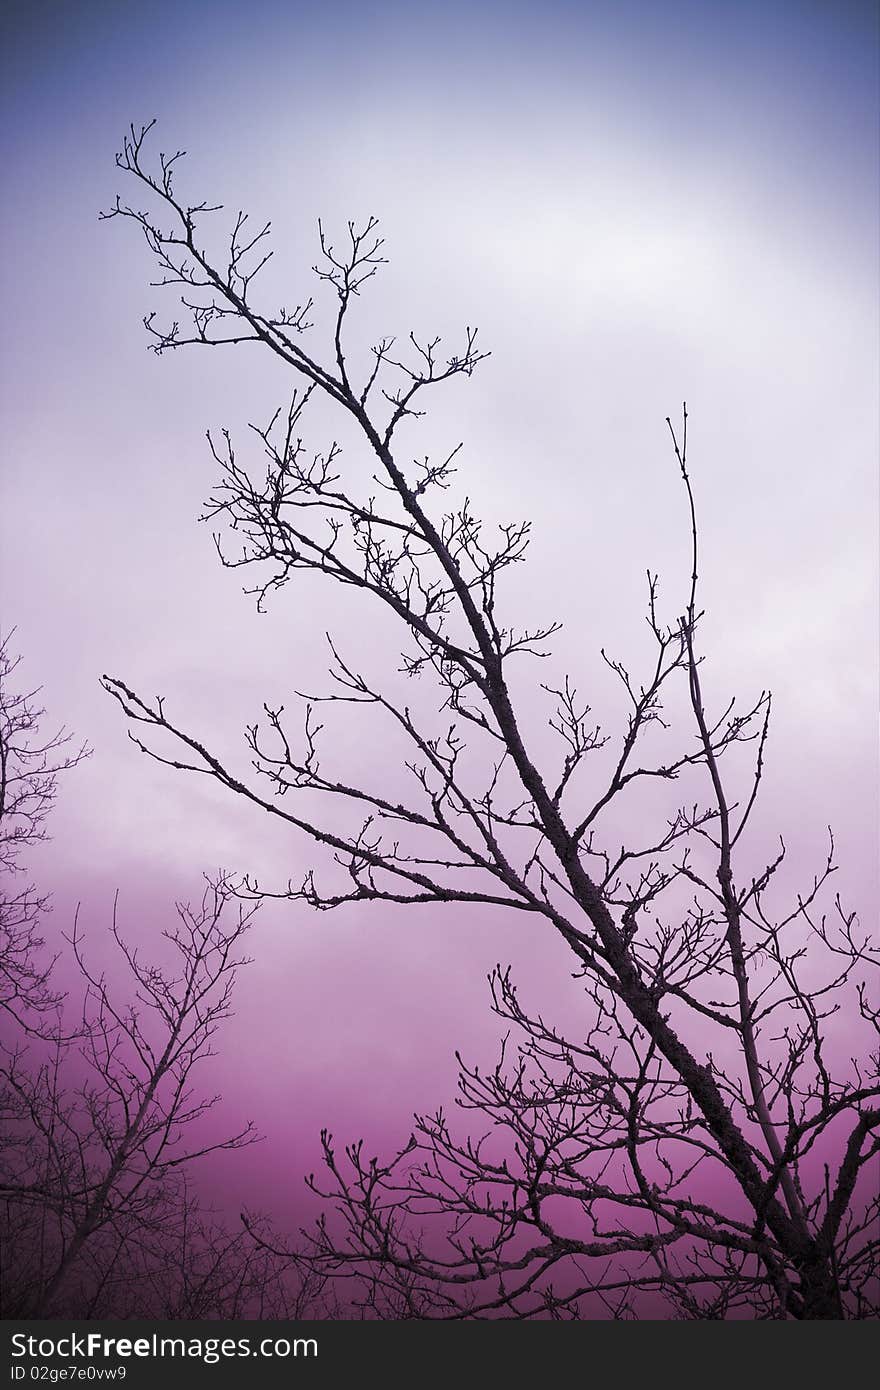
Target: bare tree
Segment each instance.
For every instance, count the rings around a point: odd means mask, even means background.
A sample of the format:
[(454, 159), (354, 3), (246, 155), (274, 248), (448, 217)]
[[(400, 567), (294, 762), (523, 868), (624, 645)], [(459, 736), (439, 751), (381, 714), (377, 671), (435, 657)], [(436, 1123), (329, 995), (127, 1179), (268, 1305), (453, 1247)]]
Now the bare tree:
[(265, 1220), (256, 1222), (249, 1230), (241, 1226), (233, 1232), (184, 1207), (174, 1243), (165, 1238), (145, 1263), (144, 1275), (136, 1281), (126, 1279), (126, 1286), (138, 1288), (138, 1312), (147, 1303), (159, 1317), (174, 1320), (223, 1319), (284, 1320), (335, 1316), (336, 1303), (328, 1289), (329, 1279), (300, 1265), (294, 1256), (275, 1254), (270, 1245), (273, 1238)]
[(55, 1008), (58, 1001), (48, 984), (52, 961), (45, 956), (39, 927), (48, 905), (47, 895), (38, 893), (32, 883), (20, 883), (26, 869), (23, 860), (28, 850), (47, 838), (46, 820), (56, 798), (58, 775), (81, 761), (88, 754), (85, 746), (69, 752), (71, 737), (63, 728), (46, 739), (39, 730), (46, 712), (38, 705), (39, 690), (16, 689), (20, 659), (11, 652), (11, 632), (0, 639), (0, 1007), (22, 1024), (26, 1017)]
[[(273, 1254), (269, 1228), (261, 1221), (248, 1230), (240, 1225), (232, 1230), (199, 1202), (198, 1189), (181, 1180), (165, 1185), (150, 1217), (122, 1224), (111, 1220), (97, 1231), (81, 1252), (77, 1269), (51, 1311), (52, 1315), (104, 1318), (152, 1317), (167, 1320), (279, 1320), (333, 1316), (335, 1303), (327, 1291), (328, 1279), (301, 1266), (295, 1258)], [(15, 1305), (7, 1296), (5, 1316), (28, 1311), (29, 1304)]]
[(89, 969), (76, 926), (70, 941), (85, 987), (81, 1019), (73, 1035), (65, 1030), (63, 1016), (53, 1032), (4, 1045), (0, 1054), (0, 1104), (3, 1108), (5, 1141), (0, 1150), (0, 1199), (5, 1203), (4, 1246), (8, 1287), (3, 1302), (37, 1316), (90, 1302), (118, 1263), (137, 1244), (164, 1242), (189, 1210), (180, 1186), (186, 1169), (197, 1158), (218, 1150), (238, 1148), (256, 1138), (250, 1125), (223, 1139), (211, 1140), (202, 1123), (218, 1098), (200, 1096), (192, 1088), (194, 1070), (211, 1054), (214, 1035), (229, 1012), (241, 941), (254, 912), (239, 906), (227, 924), (229, 892), (222, 879), (209, 887), (196, 910), (179, 903), (177, 924), (163, 933), (170, 949), (168, 964), (147, 963), (123, 938), (114, 919), (113, 936), (135, 991), (132, 1000), (120, 1004), (120, 989)]
[[(560, 756), (550, 758), (521, 698), (523, 657), (542, 655), (557, 623), (521, 629), (500, 614), (502, 577), (526, 552), (529, 522), (486, 529), (467, 501), (445, 502), (457, 453), (405, 463), (397, 438), (440, 384), (471, 374), (483, 357), (471, 328), (454, 354), (411, 334), (401, 350), (385, 336), (359, 365), (346, 333), (352, 304), (384, 259), (375, 220), (350, 225), (340, 248), (320, 229), (319, 279), (335, 301), (328, 359), (305, 350), (313, 300), (273, 311), (256, 307), (253, 281), (268, 259), (269, 223), (252, 233), (245, 213), (235, 216), (225, 252), (210, 254), (202, 233), (218, 206), (182, 200), (174, 182), (182, 152), (146, 158), (148, 128), (131, 129), (116, 163), (152, 201), (147, 212), (119, 199), (107, 216), (134, 222), (159, 266), (158, 284), (180, 289), (181, 317), (167, 326), (145, 318), (155, 352), (255, 342), (291, 369), (293, 403), (255, 431), (262, 463), (244, 464), (226, 431), (208, 438), (221, 475), (206, 511), (241, 543), (222, 563), (254, 571), (258, 606), (304, 569), (363, 594), (396, 619), (407, 640), (402, 673), (433, 680), (434, 710), (415, 709), (392, 679), (371, 681), (333, 645), (330, 691), (304, 700), (302, 733), (294, 737), (284, 710), (271, 708), (247, 732), (248, 767), (239, 772), (121, 679), (105, 677), (143, 753), (207, 777), (325, 848), (336, 867), (325, 885), (313, 873), (275, 894), (325, 910), (342, 903), (481, 904), (524, 913), (565, 940), (584, 975), (590, 1010), (583, 1037), (568, 1042), (520, 1010), (504, 972), (495, 978), (496, 1006), (526, 1032), (524, 1053), (489, 1079), (464, 1070), (462, 1100), (510, 1132), (510, 1148), (490, 1162), (488, 1146), (453, 1139), (441, 1118), (419, 1122), (420, 1163), (366, 1161), (356, 1145), (342, 1164), (326, 1140), (332, 1192), (348, 1227), (317, 1234), (312, 1267), (356, 1273), (419, 1316), (433, 1312), (577, 1313), (580, 1289), (627, 1301), (636, 1290), (668, 1296), (675, 1311), (718, 1317), (745, 1304), (759, 1317), (834, 1318), (865, 1315), (877, 1256), (869, 1164), (878, 1152), (877, 1013), (864, 983), (878, 956), (839, 900), (828, 917), (819, 908), (834, 854), (787, 909), (776, 902), (784, 846), (755, 867), (743, 848), (760, 788), (771, 704), (766, 693), (743, 711), (730, 699), (711, 711), (699, 651), (697, 525), (687, 457), (687, 413), (671, 438), (691, 515), (692, 579), (684, 611), (669, 624), (660, 617), (656, 576), (648, 575), (652, 663), (643, 678), (607, 655), (626, 708), (618, 738), (606, 741), (570, 679), (546, 689)], [(318, 702), (384, 720), (408, 745), (409, 792), (357, 785), (322, 762)], [(314, 396), (326, 398), (361, 439), (365, 456), (348, 466), (337, 441), (315, 453), (301, 438), (304, 412)], [(826, 1017), (841, 1006), (851, 1009), (854, 1061), (843, 1064), (826, 1042)], [(659, 825), (647, 819), (635, 793), (648, 784), (682, 798)], [(447, 1218), (451, 1253), (438, 1253), (413, 1217), (422, 1210)], [(628, 800), (631, 832), (621, 849), (608, 829), (608, 807)], [(688, 718), (681, 735), (671, 726), (676, 699)], [(751, 744), (755, 759), (746, 775), (736, 755)], [(267, 891), (246, 877), (239, 890), (259, 897)]]
[(79, 1002), (51, 987), (56, 958), (40, 935), (49, 900), (31, 884), (18, 888), (25, 852), (46, 838), (59, 773), (77, 764), (87, 751), (68, 752), (70, 737), (63, 729), (47, 738), (40, 732), (46, 713), (37, 705), (37, 692), (17, 688), (19, 660), (11, 655), (9, 637), (0, 646), (0, 1160), (0, 1313), (4, 1315), (122, 1316), (152, 1311), (173, 1317), (283, 1316), (313, 1300), (322, 1280), (292, 1277), (242, 1229), (228, 1233), (200, 1204), (187, 1179), (194, 1159), (218, 1149), (236, 1148), (256, 1138), (250, 1126), (219, 1140), (211, 1139), (205, 1121), (217, 1098), (198, 1096), (191, 1087), (198, 1065), (212, 1054), (213, 1035), (229, 1012), (241, 941), (255, 910), (229, 905), (230, 889), (222, 877), (209, 886), (197, 910), (179, 904), (177, 926), (165, 933), (167, 961), (149, 965), (124, 940), (114, 918), (113, 931), (126, 981), (95, 974), (85, 960), (78, 921), (69, 942), (84, 990)]

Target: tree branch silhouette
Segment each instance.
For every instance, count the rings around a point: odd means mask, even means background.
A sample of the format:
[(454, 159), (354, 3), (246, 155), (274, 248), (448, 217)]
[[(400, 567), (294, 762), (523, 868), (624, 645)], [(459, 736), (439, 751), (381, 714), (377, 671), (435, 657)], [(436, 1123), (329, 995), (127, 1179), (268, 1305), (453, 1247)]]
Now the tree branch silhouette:
[[(181, 201), (174, 180), (181, 154), (149, 158), (150, 126), (130, 130), (116, 163), (151, 204), (148, 212), (118, 199), (106, 217), (134, 222), (159, 266), (161, 286), (180, 287), (181, 318), (163, 327), (152, 313), (144, 320), (155, 351), (256, 342), (291, 370), (291, 404), (254, 430), (260, 463), (243, 463), (227, 431), (207, 436), (220, 476), (204, 513), (238, 548), (215, 537), (222, 564), (250, 572), (258, 608), (305, 570), (357, 592), (397, 621), (405, 642), (401, 673), (428, 679), (438, 698), (432, 715), (361, 672), (330, 641), (329, 690), (302, 698), (300, 735), (292, 734), (285, 710), (268, 707), (246, 733), (248, 768), (239, 772), (122, 679), (104, 676), (140, 751), (172, 767), (205, 775), (329, 852), (332, 878), (268, 889), (246, 876), (238, 891), (254, 898), (273, 894), (326, 911), (348, 902), (471, 903), (524, 912), (566, 941), (584, 978), (591, 1021), (575, 1043), (521, 1011), (505, 974), (494, 976), (495, 1007), (526, 1035), (511, 1074), (462, 1071), (462, 1104), (508, 1130), (511, 1150), (492, 1163), (487, 1146), (454, 1140), (441, 1116), (417, 1121), (415, 1142), (384, 1166), (353, 1145), (340, 1160), (327, 1136), (324, 1155), (342, 1236), (326, 1221), (312, 1238), (311, 1268), (361, 1280), (368, 1306), (422, 1309), (417, 1315), (572, 1315), (589, 1293), (624, 1311), (639, 1291), (663, 1296), (682, 1316), (724, 1316), (745, 1303), (758, 1317), (837, 1318), (876, 1308), (877, 1204), (864, 1174), (878, 1147), (877, 1058), (841, 1069), (825, 1037), (825, 1020), (850, 996), (869, 1037), (879, 1022), (866, 981), (879, 956), (839, 899), (829, 917), (820, 908), (834, 853), (792, 905), (779, 911), (775, 883), (785, 846), (751, 870), (741, 848), (759, 796), (769, 727), (769, 694), (742, 708), (732, 699), (711, 710), (700, 646), (696, 510), (688, 461), (687, 410), (670, 433), (689, 510), (693, 567), (686, 612), (669, 624), (660, 619), (657, 577), (648, 572), (648, 624), (655, 656), (644, 677), (602, 652), (624, 695), (625, 717), (615, 745), (595, 726), (572, 678), (533, 691), (551, 702), (549, 725), (561, 742), (561, 759), (547, 759), (513, 669), (547, 653), (557, 622), (520, 629), (501, 613), (504, 575), (526, 555), (529, 522), (486, 527), (465, 497), (450, 503), (459, 451), (406, 463), (400, 431), (422, 414), (431, 389), (472, 373), (485, 356), (471, 327), (457, 353), (410, 334), (401, 353), (383, 336), (362, 363), (346, 338), (352, 304), (384, 262), (375, 219), (350, 226), (340, 250), (320, 226), (317, 276), (338, 301), (326, 361), (308, 347), (313, 298), (301, 296), (294, 311), (258, 308), (253, 284), (265, 263), (269, 223), (248, 242), (237, 214), (225, 263), (208, 252), (201, 232), (219, 205)], [(319, 718), (355, 704), (358, 717), (383, 719), (408, 744), (408, 794), (359, 784), (325, 764)], [(337, 440), (317, 452), (304, 444), (301, 427), (314, 395), (330, 400), (359, 437), (363, 455), (349, 465)], [(650, 783), (689, 790), (664, 824), (646, 824), (632, 793)], [(687, 1197), (697, 1169), (709, 1170), (726, 1195), (718, 1207)], [(628, 844), (617, 848), (605, 828), (609, 806), (630, 807)], [(436, 1254), (414, 1219), (428, 1214), (446, 1223), (447, 1255)], [(684, 698), (689, 715), (681, 730), (672, 713)], [(547, 1208), (574, 1211), (564, 1230)], [(552, 1284), (562, 1261), (570, 1288)], [(744, 779), (740, 755), (754, 755)]]

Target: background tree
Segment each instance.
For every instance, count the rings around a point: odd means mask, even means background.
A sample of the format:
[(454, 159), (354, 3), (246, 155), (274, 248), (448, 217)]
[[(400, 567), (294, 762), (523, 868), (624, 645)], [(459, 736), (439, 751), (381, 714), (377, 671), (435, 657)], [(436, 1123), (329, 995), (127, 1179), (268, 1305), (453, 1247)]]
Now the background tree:
[(0, 1160), (0, 1195), (6, 1201), (7, 1223), (4, 1246), (20, 1307), (38, 1316), (95, 1298), (95, 1288), (111, 1277), (115, 1263), (135, 1244), (161, 1246), (188, 1210), (180, 1186), (185, 1167), (211, 1151), (238, 1147), (254, 1138), (250, 1126), (217, 1142), (206, 1139), (200, 1125), (217, 1098), (201, 1098), (192, 1088), (194, 1068), (212, 1053), (212, 1038), (229, 1012), (234, 976), (243, 959), (237, 954), (251, 914), (240, 909), (228, 927), (223, 917), (229, 894), (221, 882), (210, 887), (197, 910), (178, 905), (178, 923), (164, 934), (172, 949), (169, 966), (149, 965), (124, 941), (114, 921), (113, 934), (134, 985), (134, 999), (122, 1005), (104, 977), (90, 971), (76, 927), (70, 943), (85, 986), (81, 1020), (74, 1037), (65, 1035), (63, 1014), (41, 1050), (35, 1041), (4, 1047), (0, 1069), (6, 1136)]
[(114, 917), (113, 933), (123, 971), (112, 982), (88, 966), (78, 922), (69, 941), (83, 994), (80, 1000), (52, 989), (53, 957), (38, 934), (49, 900), (32, 886), (19, 890), (13, 876), (24, 874), (23, 853), (45, 837), (59, 773), (76, 765), (86, 750), (68, 756), (65, 730), (47, 739), (39, 731), (45, 712), (36, 705), (36, 694), (16, 691), (17, 660), (10, 655), (8, 638), (0, 650), (0, 1004), (0, 1315), (10, 1316), (156, 1316), (175, 1317), (295, 1316), (315, 1303), (322, 1277), (299, 1277), (240, 1228), (230, 1233), (200, 1203), (192, 1179), (194, 1160), (220, 1150), (238, 1148), (256, 1138), (250, 1125), (221, 1139), (211, 1138), (205, 1122), (217, 1099), (196, 1089), (200, 1065), (213, 1054), (214, 1037), (230, 1010), (241, 945), (255, 910), (233, 902), (223, 877), (210, 884), (196, 909), (179, 903), (176, 924), (164, 932), (165, 960), (150, 963), (124, 940)]
[(74, 766), (88, 754), (85, 745), (70, 753), (70, 736), (63, 728), (47, 739), (39, 729), (46, 713), (38, 704), (39, 690), (16, 690), (20, 658), (12, 653), (13, 632), (0, 637), (0, 1007), (21, 1023), (27, 1017), (56, 1007), (57, 999), (47, 984), (52, 962), (45, 955), (39, 930), (49, 900), (30, 883), (21, 883), (25, 873), (24, 855), (36, 844), (46, 839), (48, 815), (56, 796), (58, 775)]
[[(202, 234), (217, 205), (182, 201), (173, 181), (182, 152), (146, 159), (148, 127), (131, 130), (117, 161), (155, 210), (118, 201), (106, 216), (134, 221), (159, 265), (159, 285), (181, 288), (182, 316), (167, 326), (145, 318), (155, 352), (256, 342), (288, 366), (297, 385), (290, 406), (256, 429), (262, 465), (243, 464), (227, 432), (208, 438), (221, 475), (205, 514), (234, 533), (239, 550), (219, 549), (224, 565), (253, 569), (258, 607), (302, 569), (361, 592), (396, 618), (407, 641), (402, 673), (433, 680), (434, 711), (363, 674), (333, 644), (330, 691), (304, 700), (302, 733), (295, 739), (284, 710), (269, 708), (247, 732), (249, 768), (239, 772), (117, 677), (104, 680), (131, 722), (134, 743), (157, 760), (205, 775), (328, 849), (335, 868), (326, 884), (311, 874), (275, 894), (325, 910), (346, 902), (481, 904), (513, 910), (562, 935), (584, 976), (591, 1010), (581, 1038), (569, 1043), (519, 1009), (504, 974), (496, 977), (496, 1005), (527, 1032), (524, 1056), (490, 1084), (465, 1071), (463, 1100), (513, 1129), (512, 1150), (485, 1167), (485, 1148), (459, 1147), (442, 1120), (419, 1122), (424, 1163), (400, 1183), (400, 1163), (365, 1162), (357, 1146), (338, 1164), (328, 1138), (326, 1155), (348, 1232), (341, 1239), (322, 1226), (313, 1252), (315, 1268), (364, 1270), (370, 1284), (439, 1311), (578, 1312), (577, 1287), (623, 1298), (640, 1287), (670, 1295), (675, 1310), (718, 1316), (746, 1304), (757, 1315), (827, 1318), (863, 1315), (878, 1249), (870, 1228), (877, 1202), (864, 1173), (878, 1148), (877, 1014), (864, 983), (878, 956), (839, 901), (828, 918), (817, 908), (834, 856), (786, 909), (776, 891), (785, 846), (758, 862), (744, 847), (760, 788), (771, 704), (766, 693), (745, 710), (726, 700), (713, 712), (702, 685), (696, 513), (688, 468), (686, 411), (672, 441), (690, 511), (692, 554), (690, 593), (672, 623), (660, 617), (656, 576), (648, 576), (653, 663), (642, 678), (608, 655), (627, 709), (617, 738), (604, 738), (570, 678), (543, 692), (560, 753), (550, 757), (530, 715), (522, 658), (543, 655), (556, 623), (517, 628), (499, 609), (504, 573), (525, 556), (529, 522), (485, 528), (465, 497), (448, 501), (458, 450), (409, 462), (398, 441), (436, 386), (472, 372), (483, 357), (473, 329), (451, 356), (434, 340), (380, 338), (364, 362), (348, 342), (350, 307), (384, 259), (375, 221), (349, 226), (341, 249), (320, 229), (318, 276), (335, 301), (328, 360), (305, 349), (313, 300), (275, 311), (256, 307), (253, 281), (268, 259), (268, 223), (252, 235), (246, 214), (235, 217), (225, 253), (211, 254)], [(382, 719), (408, 746), (409, 790), (357, 786), (321, 761), (318, 701)], [(349, 467), (338, 442), (309, 451), (301, 435), (304, 412), (315, 393), (334, 404), (366, 454)], [(412, 1219), (425, 1205), (451, 1221), (452, 1256), (432, 1255)], [(850, 1063), (835, 1053), (826, 1035), (829, 1015), (844, 1006), (858, 1036)], [(676, 795), (659, 824), (636, 796), (647, 785)], [(623, 848), (607, 828), (609, 806), (627, 804), (630, 830)], [(585, 1273), (563, 1275), (561, 1295), (551, 1283), (561, 1262)], [(239, 890), (259, 897), (267, 891), (246, 877)], [(639, 1285), (634, 1259), (651, 1269)]]

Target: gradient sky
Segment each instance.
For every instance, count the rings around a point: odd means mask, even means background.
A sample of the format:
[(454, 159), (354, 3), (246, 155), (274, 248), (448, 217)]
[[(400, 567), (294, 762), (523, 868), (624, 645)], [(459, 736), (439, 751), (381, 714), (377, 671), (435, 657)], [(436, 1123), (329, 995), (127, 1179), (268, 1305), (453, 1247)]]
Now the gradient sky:
[[(194, 520), (215, 476), (203, 431), (267, 418), (289, 389), (275, 365), (250, 354), (148, 355), (140, 317), (164, 304), (133, 228), (96, 220), (121, 186), (112, 161), (128, 122), (160, 119), (158, 147), (189, 150), (180, 186), (274, 223), (276, 254), (264, 286), (269, 301), (309, 295), (316, 220), (380, 215), (391, 261), (361, 305), (365, 334), (447, 331), (475, 322), (493, 355), (470, 382), (454, 383), (418, 439), (419, 450), (464, 439), (468, 491), (485, 513), (534, 519), (532, 560), (508, 590), (518, 611), (564, 618), (552, 675), (569, 668), (599, 713), (616, 709), (599, 646), (627, 656), (640, 649), (645, 567), (660, 570), (671, 605), (680, 604), (687, 563), (684, 511), (663, 422), (689, 400), (693, 473), (702, 519), (710, 692), (774, 690), (776, 714), (761, 832), (785, 831), (795, 867), (810, 864), (830, 821), (839, 839), (842, 892), (868, 919), (877, 902), (877, 138), (876, 9), (869, 3), (589, 3), (308, 5), (292, 3), (33, 3), (5, 6), (2, 154), (5, 207), (2, 480), (0, 484), (0, 625), (11, 626), (50, 711), (93, 745), (94, 757), (66, 780), (48, 845), (32, 869), (55, 893), (54, 932), (80, 903), (97, 951), (116, 886), (131, 933), (149, 942), (174, 898), (198, 893), (200, 872), (220, 864), (286, 879), (312, 862), (309, 851), (204, 786), (139, 759), (97, 677), (105, 670), (168, 697), (170, 709), (220, 749), (235, 749), (243, 722), (294, 686), (319, 686), (327, 625), (358, 661), (389, 652), (385, 635), (349, 617), (338, 596), (289, 588), (262, 620), (215, 560), (209, 532)], [(245, 1107), (272, 1142), (226, 1162), (233, 1186), (257, 1181), (282, 1204), (314, 1159), (316, 1127), (392, 1138), (406, 1133), (408, 1112), (450, 1093), (454, 1046), (492, 1058), (496, 1039), (483, 978), (497, 959), (527, 966), (539, 1005), (574, 995), (563, 950), (498, 917), (349, 911), (316, 918), (296, 907), (264, 910), (217, 1071), (232, 1114)], [(381, 768), (381, 749), (348, 729), (338, 749), (362, 781)]]

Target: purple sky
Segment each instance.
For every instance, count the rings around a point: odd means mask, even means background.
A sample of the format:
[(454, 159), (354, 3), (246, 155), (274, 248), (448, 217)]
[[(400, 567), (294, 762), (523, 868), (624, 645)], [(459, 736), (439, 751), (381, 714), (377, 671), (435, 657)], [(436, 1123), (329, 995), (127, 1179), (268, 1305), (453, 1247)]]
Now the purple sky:
[[(870, 4), (573, 4), (312, 6), (256, 0), (248, 4), (10, 4), (4, 22), (4, 442), (0, 504), (0, 625), (17, 625), (31, 680), (44, 683), (47, 708), (93, 745), (94, 757), (68, 778), (34, 874), (55, 892), (54, 933), (80, 903), (98, 952), (116, 886), (130, 933), (150, 942), (175, 897), (198, 895), (201, 872), (224, 864), (276, 881), (301, 873), (314, 856), (213, 790), (137, 757), (116, 706), (98, 689), (102, 670), (166, 696), (179, 719), (221, 750), (238, 750), (242, 724), (294, 687), (320, 687), (325, 627), (343, 636), (346, 653), (383, 674), (396, 647), (338, 595), (292, 585), (259, 620), (195, 519), (216, 475), (203, 431), (267, 418), (288, 390), (279, 370), (253, 353), (148, 355), (139, 318), (164, 302), (133, 230), (96, 219), (120, 186), (112, 159), (127, 124), (160, 117), (160, 145), (191, 151), (180, 177), (188, 191), (274, 221), (276, 254), (264, 287), (269, 299), (310, 294), (316, 223), (379, 214), (391, 261), (360, 306), (365, 334), (448, 331), (476, 322), (493, 355), (470, 382), (453, 384), (417, 437), (418, 452), (463, 440), (468, 492), (490, 517), (534, 519), (532, 560), (507, 589), (512, 609), (564, 619), (547, 680), (569, 669), (599, 714), (620, 712), (599, 646), (628, 657), (642, 649), (644, 568), (658, 569), (674, 616), (688, 573), (684, 509), (663, 421), (689, 400), (693, 472), (702, 519), (708, 694), (775, 692), (775, 721), (760, 831), (768, 843), (783, 829), (795, 869), (812, 863), (830, 821), (838, 837), (841, 891), (867, 920), (877, 902), (877, 495), (876, 29)], [(540, 1007), (575, 1008), (564, 950), (501, 916), (344, 910), (333, 916), (266, 907), (216, 1070), (232, 1115), (246, 1109), (271, 1142), (226, 1161), (224, 1183), (259, 1183), (282, 1207), (315, 1157), (317, 1126), (391, 1139), (406, 1134), (409, 1110), (446, 1097), (454, 1075), (453, 1047), (491, 1059), (497, 1042), (484, 980), (495, 960), (519, 962)], [(383, 744), (350, 726), (339, 733), (338, 755), (353, 777), (383, 776)]]

